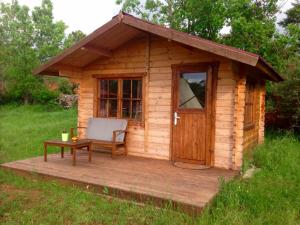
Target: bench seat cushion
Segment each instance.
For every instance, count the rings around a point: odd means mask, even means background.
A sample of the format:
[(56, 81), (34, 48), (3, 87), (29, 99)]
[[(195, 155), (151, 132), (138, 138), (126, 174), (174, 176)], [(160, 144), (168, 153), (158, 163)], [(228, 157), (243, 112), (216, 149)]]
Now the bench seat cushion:
[[(113, 131), (118, 130), (126, 130), (127, 128), (127, 120), (121, 119), (98, 118), (97, 118), (91, 118), (88, 120), (87, 131), (87, 138), (101, 141), (105, 141), (112, 142), (113, 138)], [(119, 142), (124, 142), (124, 140), (125, 134), (123, 133), (116, 137), (116, 141)]]

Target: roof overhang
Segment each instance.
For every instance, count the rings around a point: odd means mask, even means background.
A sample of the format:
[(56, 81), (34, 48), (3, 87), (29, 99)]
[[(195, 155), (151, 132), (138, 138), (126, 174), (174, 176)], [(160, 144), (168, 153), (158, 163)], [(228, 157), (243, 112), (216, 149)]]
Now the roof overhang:
[(113, 17), (112, 20), (105, 24), (83, 39), (50, 60), (33, 71), (35, 75), (39, 74), (52, 75), (59, 75), (59, 71), (62, 68), (71, 67), (79, 70), (85, 67), (97, 59), (111, 57), (113, 49), (116, 49), (132, 39), (140, 37), (147, 34), (152, 34), (201, 50), (220, 56), (257, 68), (265, 74), (267, 75), (268, 79), (278, 82), (284, 80), (263, 58), (258, 55), (232, 47), (213, 42), (205, 39), (148, 22), (122, 12), (120, 12), (117, 16)]

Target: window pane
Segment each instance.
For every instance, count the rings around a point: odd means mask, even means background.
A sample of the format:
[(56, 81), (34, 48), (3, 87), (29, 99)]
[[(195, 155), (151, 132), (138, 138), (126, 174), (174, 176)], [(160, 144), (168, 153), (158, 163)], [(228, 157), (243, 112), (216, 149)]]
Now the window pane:
[(109, 80), (109, 98), (117, 98), (118, 90), (118, 81), (116, 80)]
[(117, 117), (117, 100), (108, 100), (107, 102), (108, 106), (107, 105), (108, 109), (108, 117)]
[(107, 117), (107, 100), (100, 100), (99, 112), (99, 116), (102, 117)]
[(108, 80), (100, 80), (100, 98), (107, 98), (108, 96)]
[(142, 81), (140, 80), (133, 80), (132, 83), (132, 97), (135, 98), (142, 98)]
[(251, 126), (256, 124), (254, 124), (255, 120), (255, 109), (254, 102), (255, 94), (254, 96), (255, 90), (255, 84), (251, 83), (246, 83), (246, 87), (245, 104), (244, 125), (247, 126)]
[(128, 100), (123, 100), (122, 103), (122, 117), (125, 118), (130, 118), (130, 101)]
[(131, 94), (131, 80), (123, 80), (123, 98), (130, 98)]
[(201, 72), (197, 73), (184, 73), (180, 75), (179, 86), (179, 107), (185, 109), (189, 108), (194, 109), (203, 109), (205, 106), (205, 102), (206, 84), (207, 74), (204, 72)]
[(132, 101), (132, 119), (137, 120), (141, 120), (142, 118), (142, 102), (139, 100), (135, 100), (137, 101)]

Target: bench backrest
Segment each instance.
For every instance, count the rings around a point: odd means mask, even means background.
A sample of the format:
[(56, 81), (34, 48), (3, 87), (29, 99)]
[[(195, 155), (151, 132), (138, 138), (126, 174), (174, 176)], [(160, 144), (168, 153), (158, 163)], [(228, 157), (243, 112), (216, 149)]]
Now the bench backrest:
[[(127, 120), (121, 119), (98, 118), (91, 118), (88, 120), (87, 131), (87, 137), (88, 139), (92, 139), (104, 141), (112, 141), (113, 139), (113, 131), (118, 130), (126, 130), (127, 128)], [(116, 137), (116, 141), (119, 142), (124, 142), (124, 140), (125, 134), (123, 133)]]

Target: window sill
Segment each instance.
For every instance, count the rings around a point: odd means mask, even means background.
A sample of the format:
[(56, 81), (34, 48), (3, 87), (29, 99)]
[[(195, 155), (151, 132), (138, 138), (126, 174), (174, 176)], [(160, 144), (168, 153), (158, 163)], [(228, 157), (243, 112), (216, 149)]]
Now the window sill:
[(144, 127), (145, 126), (144, 123), (145, 125), (144, 121), (129, 120), (128, 119), (128, 124), (129, 126), (133, 126)]

